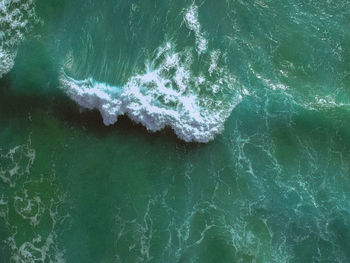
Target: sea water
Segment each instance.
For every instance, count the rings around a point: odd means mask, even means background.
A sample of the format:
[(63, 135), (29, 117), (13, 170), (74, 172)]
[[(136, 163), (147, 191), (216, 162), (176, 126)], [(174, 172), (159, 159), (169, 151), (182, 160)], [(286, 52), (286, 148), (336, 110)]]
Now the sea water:
[(159, 262), (163, 263), (188, 262), (350, 262), (350, 2), (345, 0), (324, 1), (306, 0), (281, 1), (255, 0), (244, 1), (236, 0), (73, 0), (0, 0), (0, 262), (93, 262)]

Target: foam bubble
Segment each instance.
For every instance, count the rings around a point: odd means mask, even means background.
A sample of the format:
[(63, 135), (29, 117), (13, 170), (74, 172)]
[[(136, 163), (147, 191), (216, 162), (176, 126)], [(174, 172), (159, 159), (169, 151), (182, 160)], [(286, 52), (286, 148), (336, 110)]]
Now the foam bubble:
[(60, 79), (61, 86), (71, 98), (84, 108), (97, 109), (101, 112), (105, 126), (115, 123), (119, 115), (125, 114), (134, 121), (143, 125), (150, 131), (158, 131), (168, 126), (172, 128), (178, 137), (186, 141), (207, 142), (214, 139), (214, 136), (223, 130), (224, 122), (234, 108), (241, 100), (241, 95), (235, 89), (235, 79), (222, 68), (210, 66), (210, 57), (207, 64), (207, 70), (218, 73), (209, 80), (205, 78), (203, 72), (195, 75), (190, 69), (194, 60), (189, 49), (181, 52), (175, 52), (171, 44), (166, 42), (165, 46), (159, 48), (155, 59), (146, 65), (145, 71), (130, 78), (125, 85), (118, 87), (89, 78), (82, 80), (77, 80), (67, 75), (63, 70)]

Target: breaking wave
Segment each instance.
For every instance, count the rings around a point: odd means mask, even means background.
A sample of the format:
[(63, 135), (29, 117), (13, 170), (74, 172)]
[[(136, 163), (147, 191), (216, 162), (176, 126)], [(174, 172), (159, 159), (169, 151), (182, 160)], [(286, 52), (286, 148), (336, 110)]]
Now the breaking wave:
[[(117, 122), (118, 116), (126, 114), (132, 120), (143, 125), (150, 131), (159, 131), (167, 126), (172, 128), (178, 137), (187, 142), (208, 142), (223, 130), (224, 123), (233, 109), (242, 99), (241, 93), (235, 87), (236, 80), (223, 68), (219, 67), (217, 61), (220, 56), (220, 51), (214, 51), (209, 54), (207, 63), (205, 67), (206, 72), (192, 73), (191, 68), (194, 63), (194, 56), (191, 49), (180, 52), (176, 52), (172, 44), (168, 42), (157, 50), (153, 61), (146, 63), (144, 72), (133, 76), (122, 86), (114, 86), (91, 78), (77, 80), (67, 75), (63, 69), (60, 78), (61, 86), (71, 98), (81, 106), (88, 109), (98, 109), (101, 113), (105, 125), (110, 125)], [(205, 74), (212, 77), (205, 79)]]

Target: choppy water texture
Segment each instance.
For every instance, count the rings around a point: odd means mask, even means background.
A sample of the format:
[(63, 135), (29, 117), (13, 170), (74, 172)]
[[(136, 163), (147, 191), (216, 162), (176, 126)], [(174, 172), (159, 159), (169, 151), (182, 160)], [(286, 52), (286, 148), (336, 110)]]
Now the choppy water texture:
[(260, 1), (219, 0), (213, 1), (159, 0), (68, 0), (0, 0), (0, 162), (0, 262), (85, 262), (158, 262), (162, 263), (181, 262), (297, 262), (350, 262), (350, 2), (345, 0), (323, 1), (305, 0), (283, 1)]

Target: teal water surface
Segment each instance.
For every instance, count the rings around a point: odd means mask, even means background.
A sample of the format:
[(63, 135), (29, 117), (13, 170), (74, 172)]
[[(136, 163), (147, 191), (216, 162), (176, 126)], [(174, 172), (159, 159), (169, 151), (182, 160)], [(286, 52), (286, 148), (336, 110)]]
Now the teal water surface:
[[(0, 76), (0, 170), (0, 262), (118, 263), (123, 262), (202, 262), (297, 262), (350, 262), (350, 2), (344, 0), (324, 1), (302, 0), (287, 1), (191, 0), (132, 0), (74, 0), (28, 1), (0, 0)], [(214, 127), (213, 138), (207, 137), (207, 122)], [(156, 132), (147, 131), (164, 122), (166, 128)], [(122, 102), (125, 111), (112, 111)], [(198, 138), (209, 138), (209, 143), (198, 143)], [(187, 110), (189, 97), (196, 101)], [(117, 116), (118, 122), (103, 123)]]

